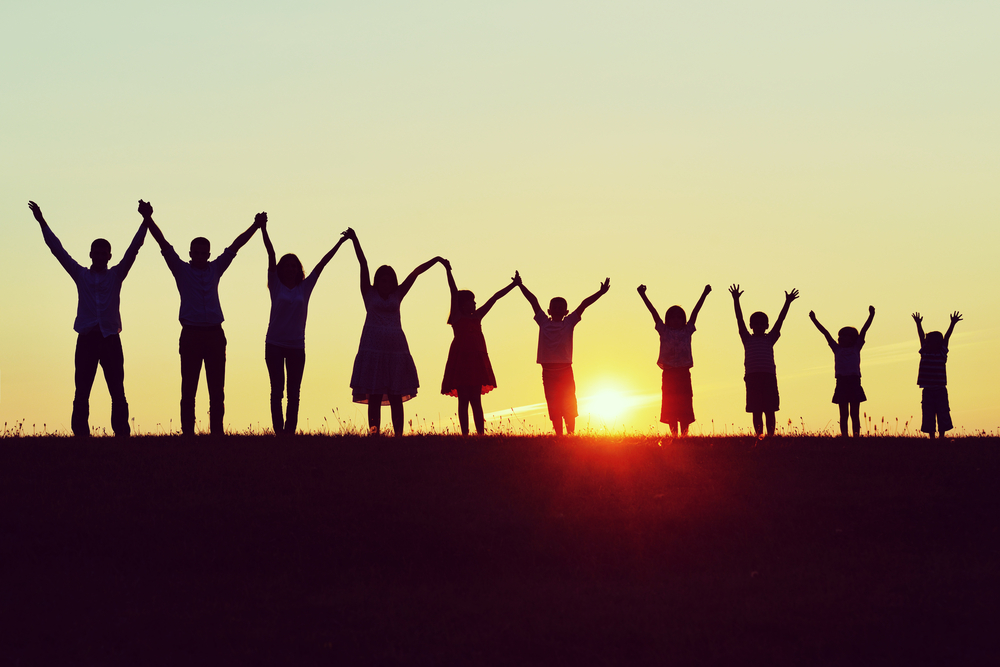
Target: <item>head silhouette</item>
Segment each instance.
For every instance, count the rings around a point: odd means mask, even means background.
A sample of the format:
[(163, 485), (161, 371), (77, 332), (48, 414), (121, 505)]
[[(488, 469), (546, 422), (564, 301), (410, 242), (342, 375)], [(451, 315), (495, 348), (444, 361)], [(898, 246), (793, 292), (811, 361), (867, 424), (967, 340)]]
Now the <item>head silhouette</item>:
[(682, 329), (686, 324), (686, 314), (683, 308), (677, 304), (667, 309), (664, 318), (664, 324), (671, 329)]
[(373, 281), (373, 286), (384, 300), (394, 291), (398, 288), (398, 281), (395, 271), (389, 265), (382, 265), (376, 270)]
[(92, 241), (91, 248), (89, 255), (92, 261), (92, 268), (99, 270), (105, 270), (111, 258), (111, 245), (107, 240), (99, 238)]
[(568, 305), (566, 299), (561, 297), (553, 297), (550, 301), (548, 313), (553, 321), (560, 321), (565, 318), (568, 313)]
[(304, 271), (301, 263), (295, 254), (285, 254), (278, 262), (276, 266), (276, 273), (281, 283), (290, 289), (298, 286), (305, 280)]
[(855, 327), (842, 327), (838, 333), (838, 342), (840, 345), (849, 347), (855, 345), (859, 338), (859, 333)]
[(208, 239), (201, 237), (197, 237), (191, 241), (189, 254), (192, 266), (201, 269), (207, 267), (210, 254), (210, 243)]
[(456, 318), (460, 316), (470, 316), (475, 312), (476, 306), (475, 296), (473, 292), (469, 290), (460, 290), (455, 293), (452, 312), (449, 315), (448, 323), (453, 324)]
[(939, 331), (933, 331), (926, 334), (924, 340), (922, 347), (923, 350), (933, 352), (942, 350), (944, 346), (944, 339), (942, 333)]
[(754, 334), (765, 334), (769, 325), (769, 320), (767, 315), (761, 311), (757, 311), (750, 316), (749, 321), (750, 328)]

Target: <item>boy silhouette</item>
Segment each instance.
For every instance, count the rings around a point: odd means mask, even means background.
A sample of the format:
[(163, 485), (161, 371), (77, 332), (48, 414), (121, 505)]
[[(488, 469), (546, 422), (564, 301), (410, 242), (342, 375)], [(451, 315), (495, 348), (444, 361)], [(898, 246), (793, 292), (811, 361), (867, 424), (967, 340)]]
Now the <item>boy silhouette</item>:
[(766, 417), (767, 435), (775, 435), (775, 412), (779, 410), (780, 401), (777, 385), (773, 348), (779, 337), (782, 325), (792, 301), (798, 298), (799, 293), (797, 289), (785, 293), (785, 301), (773, 328), (768, 332), (769, 321), (766, 314), (759, 311), (752, 314), (749, 323), (752, 334), (747, 330), (740, 303), (742, 292), (737, 283), (730, 287), (739, 332), (745, 351), (746, 412), (752, 413), (753, 425), (757, 436), (762, 436)]
[(257, 213), (254, 223), (234, 240), (217, 259), (210, 261), (210, 242), (201, 236), (190, 241), (189, 262), (182, 261), (152, 219), (153, 208), (150, 203), (140, 200), (138, 210), (160, 248), (167, 265), (175, 279), (180, 297), (179, 319), (182, 326), (179, 346), (182, 380), (180, 409), (182, 434), (193, 435), (195, 422), (195, 400), (202, 364), (204, 364), (210, 403), (210, 430), (212, 435), (223, 435), (225, 367), (226, 361), (226, 340), (222, 326), (224, 318), (219, 299), (218, 284), (239, 250), (266, 220), (266, 214)]
[(123, 352), (119, 334), (122, 330), (120, 311), (120, 295), (122, 284), (134, 262), (148, 230), (145, 221), (140, 227), (119, 264), (109, 268), (108, 264), (112, 256), (110, 242), (101, 238), (93, 240), (90, 252), (91, 266), (87, 269), (75, 261), (63, 247), (48, 225), (39, 206), (30, 200), (29, 207), (40, 226), (45, 241), (52, 253), (77, 284), (78, 306), (74, 329), (78, 334), (75, 352), (75, 392), (71, 422), (72, 432), (79, 437), (90, 437), (89, 400), (98, 365), (102, 367), (112, 402), (111, 426), (116, 437), (130, 436), (129, 411), (124, 389)]
[(953, 428), (948, 397), (946, 367), (949, 341), (955, 326), (963, 317), (956, 311), (950, 316), (950, 325), (943, 337), (940, 331), (929, 332), (925, 335), (922, 326), (922, 316), (917, 312), (912, 314), (921, 344), (917, 384), (922, 388), (922, 416), (921, 431), (928, 434), (932, 440), (937, 429), (941, 438), (945, 437), (946, 432)]
[(520, 282), (518, 286), (534, 311), (534, 320), (540, 326), (536, 361), (542, 366), (542, 379), (548, 412), (556, 434), (562, 436), (564, 420), (567, 434), (574, 434), (575, 420), (578, 414), (575, 390), (575, 381), (572, 368), (573, 334), (576, 325), (580, 322), (583, 312), (609, 290), (610, 279), (606, 278), (597, 292), (583, 300), (572, 313), (568, 312), (568, 303), (562, 296), (551, 299), (547, 317), (540, 307), (537, 298)]

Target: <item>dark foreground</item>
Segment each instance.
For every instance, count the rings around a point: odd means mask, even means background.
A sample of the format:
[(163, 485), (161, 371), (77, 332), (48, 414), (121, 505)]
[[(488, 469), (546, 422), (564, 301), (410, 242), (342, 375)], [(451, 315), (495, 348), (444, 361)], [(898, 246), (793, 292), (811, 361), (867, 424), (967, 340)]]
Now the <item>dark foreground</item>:
[(147, 436), (123, 443), (102, 437), (82, 444), (66, 438), (0, 438), (0, 664), (173, 665), (189, 664), (508, 665), (762, 664), (825, 665), (995, 664), (1000, 654), (1000, 441), (983, 437), (946, 441), (876, 438), (847, 443), (827, 438), (786, 438), (760, 443), (748, 438), (697, 438), (688, 442), (500, 437), (477, 440), (429, 436), (372, 442), (354, 437), (185, 439)]

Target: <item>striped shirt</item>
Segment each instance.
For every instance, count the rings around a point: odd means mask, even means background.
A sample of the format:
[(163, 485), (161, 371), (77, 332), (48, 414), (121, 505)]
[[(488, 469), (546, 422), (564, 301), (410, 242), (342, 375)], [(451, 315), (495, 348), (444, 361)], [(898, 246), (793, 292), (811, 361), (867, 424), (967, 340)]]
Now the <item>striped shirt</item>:
[(741, 333), (741, 337), (745, 351), (745, 373), (776, 373), (773, 349), (774, 345), (780, 336), (780, 332), (768, 332), (759, 336), (748, 333)]
[(935, 351), (930, 351), (920, 350), (920, 360), (918, 372), (917, 384), (921, 387), (942, 387), (947, 385), (946, 370), (946, 364), (948, 351), (946, 347), (942, 347)]

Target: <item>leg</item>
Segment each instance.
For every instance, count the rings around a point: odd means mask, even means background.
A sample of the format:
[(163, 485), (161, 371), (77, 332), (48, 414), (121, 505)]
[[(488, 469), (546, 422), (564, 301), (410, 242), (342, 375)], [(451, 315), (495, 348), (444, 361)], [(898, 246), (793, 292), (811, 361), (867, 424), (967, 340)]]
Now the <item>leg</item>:
[(390, 409), (392, 423), (395, 437), (402, 437), (404, 432), (404, 415), (402, 395), (389, 395)]
[(291, 435), (295, 434), (297, 427), (297, 421), (299, 406), (300, 390), (305, 364), (305, 349), (294, 349), (288, 348), (286, 352), (286, 361), (288, 373), (288, 379), (286, 417), (284, 428), (285, 433)]
[(130, 437), (129, 411), (124, 389), (124, 365), (123, 352), (119, 335), (114, 335), (103, 338), (100, 357), (100, 363), (102, 367), (112, 401), (111, 424), (116, 437)]
[(852, 421), (853, 433), (854, 437), (860, 437), (861, 424), (860, 417), (860, 402), (850, 402), (850, 412)]
[(574, 434), (575, 430), (575, 416), (565, 416), (566, 432), (570, 435)]
[(369, 434), (376, 436), (380, 435), (381, 407), (382, 395), (368, 394), (368, 410)]
[(763, 412), (756, 412), (756, 411), (752, 413), (752, 419), (755, 432), (756, 435), (759, 436), (763, 434), (764, 425), (763, 418)]
[(553, 417), (551, 419), (555, 433), (558, 437), (559, 436), (563, 435), (563, 428), (562, 417)]
[(680, 422), (679, 424), (680, 428), (680, 432), (683, 437), (687, 437), (688, 435), (690, 423)]
[(776, 422), (776, 416), (774, 411), (765, 412), (765, 416), (767, 428), (768, 435), (773, 436), (775, 432)]
[(93, 383), (95, 378), (100, 356), (100, 342), (101, 334), (99, 330), (78, 336), (75, 353), (75, 393), (71, 421), (71, 425), (74, 435), (80, 437), (90, 437), (89, 418), (89, 399)]
[(184, 327), (181, 332), (180, 343), (181, 373), (182, 377), (180, 409), (181, 413), (181, 427), (183, 435), (194, 435), (195, 417), (195, 399), (201, 372), (203, 357), (202, 346), (199, 334), (193, 327)]
[(481, 397), (482, 398), (481, 389), (474, 392), (470, 399), (470, 403), (472, 410), (473, 418), (477, 434), (481, 436), (485, 434), (485, 423)]
[(838, 404), (840, 419), (840, 429), (842, 437), (848, 437), (848, 421), (850, 404), (846, 402), (842, 402)]
[(469, 410), (471, 389), (467, 387), (460, 387), (457, 389), (458, 397), (458, 415), (461, 432), (463, 436), (469, 435)]
[(270, 382), (270, 408), (273, 430), (276, 436), (283, 432), (284, 420), (282, 412), (282, 400), (285, 380), (284, 365), (285, 360), (280, 347), (270, 344), (265, 344), (265, 360)]
[(205, 352), (205, 370), (210, 402), (209, 414), (210, 418), (210, 430), (213, 435), (224, 435), (225, 393), (226, 339), (223, 331), (221, 327), (211, 329)]

